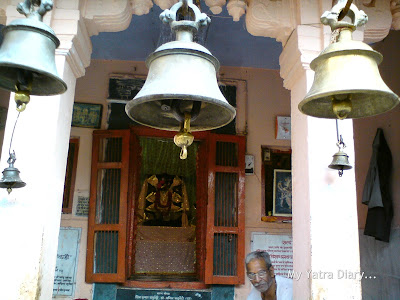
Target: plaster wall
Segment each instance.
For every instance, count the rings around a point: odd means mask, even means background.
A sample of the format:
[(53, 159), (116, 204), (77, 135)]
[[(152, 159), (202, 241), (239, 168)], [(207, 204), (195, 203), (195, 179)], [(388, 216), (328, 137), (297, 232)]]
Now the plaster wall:
[[(376, 133), (376, 128), (382, 128), (386, 139), (391, 150), (393, 162), (392, 185), (394, 216), (392, 223), (392, 227), (396, 228), (400, 227), (400, 185), (395, 183), (400, 182), (400, 156), (397, 154), (400, 153), (400, 104), (396, 108), (384, 114), (373, 117), (354, 120), (354, 132), (356, 159), (355, 169), (356, 175), (359, 222), (359, 228), (364, 229), (367, 213), (367, 206), (361, 203), (362, 199), (362, 193), (366, 176), (368, 171), (369, 164), (372, 153), (372, 143)], [(373, 48), (378, 51), (383, 55), (383, 61), (379, 67), (383, 79), (388, 86), (398, 95), (400, 95), (400, 63), (398, 59), (398, 53), (396, 50), (400, 42), (400, 32), (392, 30), (387, 37), (383, 41), (373, 45)]]
[[(400, 187), (398, 183), (400, 179), (400, 105), (394, 109), (384, 114), (369, 118), (354, 120), (355, 160), (355, 170), (357, 185), (357, 197), (360, 245), (360, 256), (361, 270), (377, 278), (362, 282), (363, 299), (400, 299), (400, 266), (398, 258), (398, 253), (400, 246)], [(372, 152), (372, 144), (378, 127), (383, 128), (384, 134), (392, 154), (392, 197), (394, 214), (390, 239), (389, 243), (379, 241), (372, 237), (363, 234), (368, 211), (368, 207), (362, 203), (362, 194)], [(400, 32), (392, 30), (383, 41), (373, 45), (374, 49), (382, 53), (384, 58), (380, 66), (381, 75), (386, 84), (398, 95), (400, 95), (400, 65), (397, 48), (400, 42)]]
[[(274, 234), (291, 234), (291, 224), (275, 223), (266, 223), (261, 221), (262, 214), (261, 157), (261, 146), (290, 147), (290, 140), (275, 140), (275, 117), (279, 115), (290, 116), (290, 94), (284, 87), (278, 70), (268, 70), (247, 68), (221, 67), (219, 80), (240, 80), (246, 82), (244, 96), (247, 102), (242, 108), (246, 113), (240, 112), (245, 120), (240, 123), (247, 122), (247, 146), (246, 153), (254, 155), (255, 159), (255, 174), (246, 176), (246, 252), (250, 252), (250, 242), (251, 232), (266, 232)], [(75, 102), (82, 102), (99, 103), (104, 105), (102, 125), (102, 129), (106, 129), (107, 110), (108, 82), (109, 75), (113, 73), (136, 75), (144, 75), (148, 72), (143, 62), (114, 61), (93, 60), (90, 66), (86, 71), (86, 76), (77, 80)], [(90, 185), (91, 149), (92, 133), (91, 129), (72, 127), (71, 137), (78, 137), (80, 140), (75, 193), (88, 193)], [(76, 289), (75, 298), (83, 298), (92, 299), (92, 285), (84, 283), (86, 252), (87, 218), (74, 216), (75, 208), (72, 215), (62, 215), (61, 226), (82, 227), (82, 237), (78, 264), (77, 277), (78, 282)], [(235, 289), (235, 299), (245, 299), (250, 289), (250, 283), (246, 278), (246, 284)]]

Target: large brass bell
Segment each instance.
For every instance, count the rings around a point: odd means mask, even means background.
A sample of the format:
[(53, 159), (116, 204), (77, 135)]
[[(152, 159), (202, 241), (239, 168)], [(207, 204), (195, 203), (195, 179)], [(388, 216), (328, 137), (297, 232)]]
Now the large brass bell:
[[(151, 127), (166, 130), (177, 131), (181, 129), (185, 113), (191, 114), (190, 127), (192, 131), (210, 130), (228, 124), (236, 116), (235, 108), (230, 105), (220, 91), (217, 82), (216, 73), (219, 69), (219, 62), (205, 47), (193, 41), (193, 37), (201, 25), (205, 26), (210, 22), (210, 18), (199, 10), (192, 0), (181, 0), (159, 16), (163, 22), (168, 23), (176, 35), (176, 40), (162, 45), (149, 56), (146, 61), (149, 71), (145, 84), (135, 98), (128, 102), (125, 109), (129, 117), (139, 123)], [(194, 20), (178, 20), (179, 15), (194, 16)]]
[(382, 60), (382, 55), (363, 42), (352, 40), (352, 33), (357, 27), (367, 22), (367, 15), (352, 4), (347, 14), (351, 19), (351, 23), (337, 20), (339, 16), (345, 7), (345, 0), (340, 0), (329, 12), (325, 12), (320, 19), (322, 23), (330, 26), (332, 30), (333, 42), (315, 59), (311, 63), (311, 69), (315, 71), (314, 81), (312, 87), (298, 107), (300, 111), (307, 115), (322, 118), (335, 118), (339, 119), (350, 118), (359, 118), (371, 116), (383, 113), (392, 109), (399, 103), (399, 97), (390, 90), (381, 78), (378, 67)]
[(17, 106), (21, 111), (29, 101), (29, 95), (51, 95), (60, 94), (66, 91), (67, 87), (66, 83), (58, 76), (55, 63), (55, 49), (59, 46), (60, 42), (51, 28), (42, 22), (43, 15), (48, 11), (52, 9), (52, 1), (48, 0), (44, 1), (32, 1), (26, 0), (18, 5), (17, 9), (20, 13), (25, 15), (26, 19), (18, 19), (13, 21), (2, 30), (4, 37), (0, 50), (0, 88), (2, 88), (16, 93), (16, 98)]
[(3, 177), (0, 181), (0, 188), (6, 188), (9, 194), (12, 190), (14, 188), (19, 188), (23, 187), (27, 184), (21, 180), (19, 176), (19, 172), (20, 173), (18, 169), (14, 167), (15, 159), (16, 161), (15, 152), (11, 153), (10, 152), (10, 156), (7, 162), (9, 165), (9, 167), (4, 169), (2, 173), (3, 173)]

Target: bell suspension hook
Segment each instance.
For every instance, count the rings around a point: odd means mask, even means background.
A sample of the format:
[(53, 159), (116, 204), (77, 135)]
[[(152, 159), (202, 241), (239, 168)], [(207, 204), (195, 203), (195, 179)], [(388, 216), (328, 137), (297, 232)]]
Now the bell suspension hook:
[[(24, 2), (20, 2), (17, 7), (17, 11), (22, 14), (26, 16), (28, 18), (34, 18), (40, 21), (42, 21), (44, 15), (53, 8), (53, 4), (52, 0), (25, 0)], [(34, 8), (37, 7), (37, 9)]]

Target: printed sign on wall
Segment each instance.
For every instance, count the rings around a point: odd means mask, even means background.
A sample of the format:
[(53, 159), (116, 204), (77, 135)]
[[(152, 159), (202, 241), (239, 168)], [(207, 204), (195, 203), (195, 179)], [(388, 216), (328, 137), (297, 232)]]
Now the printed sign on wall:
[(76, 272), (78, 259), (80, 239), (81, 233), (81, 228), (61, 227), (60, 229), (57, 255), (55, 275), (54, 279), (53, 296), (73, 296), (76, 283)]
[(263, 232), (253, 232), (251, 239), (251, 251), (261, 250), (265, 250), (269, 253), (271, 260), (273, 267), (274, 265), (275, 274), (286, 277), (288, 276), (288, 272), (293, 270), (293, 258), (292, 235), (282, 235), (270, 234)]
[(132, 299), (143, 300), (211, 300), (211, 291), (183, 290), (161, 290), (139, 289), (117, 289), (117, 293), (116, 300), (128, 300)]

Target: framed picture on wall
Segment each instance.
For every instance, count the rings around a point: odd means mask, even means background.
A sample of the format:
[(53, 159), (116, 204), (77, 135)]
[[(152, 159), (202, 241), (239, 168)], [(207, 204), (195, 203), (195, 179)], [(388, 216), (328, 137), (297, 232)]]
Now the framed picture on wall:
[(102, 111), (103, 105), (101, 104), (83, 103), (79, 103), (75, 102), (73, 108), (72, 126), (79, 127), (95, 128), (97, 129), (101, 127)]
[(292, 216), (292, 183), (291, 170), (274, 169), (274, 173), (273, 194), (273, 216)]

